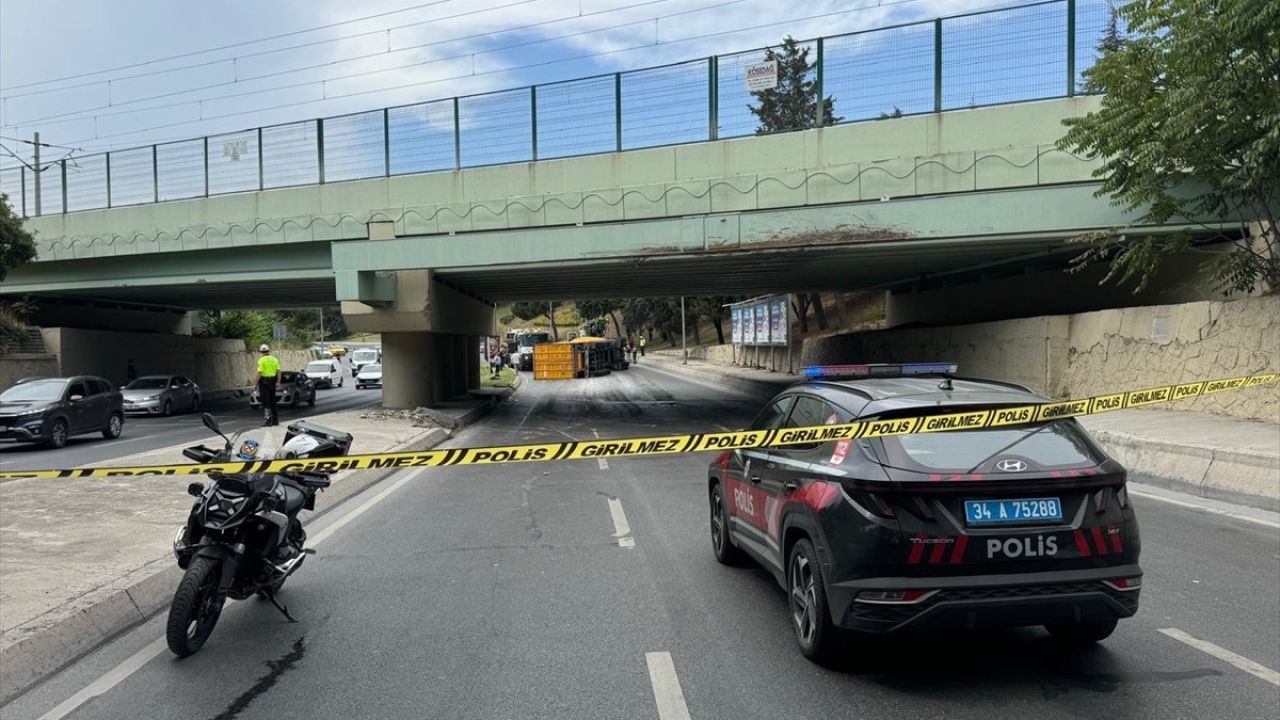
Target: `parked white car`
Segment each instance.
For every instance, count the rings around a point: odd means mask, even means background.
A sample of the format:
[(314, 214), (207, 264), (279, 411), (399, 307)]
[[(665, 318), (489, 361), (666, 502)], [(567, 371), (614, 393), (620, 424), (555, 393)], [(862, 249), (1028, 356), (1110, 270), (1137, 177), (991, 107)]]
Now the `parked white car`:
[(304, 372), (314, 382), (317, 387), (342, 387), (344, 382), (344, 376), (339, 363), (336, 359), (311, 361), (306, 367)]
[(363, 389), (367, 387), (382, 386), (382, 364), (368, 364), (363, 367), (356, 376), (356, 389)]

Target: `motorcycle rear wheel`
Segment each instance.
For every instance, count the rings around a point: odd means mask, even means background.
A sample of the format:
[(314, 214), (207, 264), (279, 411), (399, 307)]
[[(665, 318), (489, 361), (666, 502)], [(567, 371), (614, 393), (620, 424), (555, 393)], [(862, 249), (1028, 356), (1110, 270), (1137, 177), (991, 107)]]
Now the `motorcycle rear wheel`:
[(169, 649), (180, 658), (190, 656), (200, 649), (213, 631), (221, 612), (221, 607), (213, 607), (222, 564), (216, 559), (205, 557), (194, 557), (189, 565), (174, 595), (167, 621), (167, 641)]

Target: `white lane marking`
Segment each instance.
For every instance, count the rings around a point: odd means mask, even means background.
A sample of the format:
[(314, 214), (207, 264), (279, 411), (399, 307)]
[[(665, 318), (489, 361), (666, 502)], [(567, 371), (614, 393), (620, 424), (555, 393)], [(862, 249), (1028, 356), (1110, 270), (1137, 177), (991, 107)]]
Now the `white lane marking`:
[(1280, 673), (1210, 642), (1196, 638), (1176, 628), (1161, 628), (1159, 632), (1221, 660), (1274, 685), (1280, 686)]
[(163, 637), (154, 641), (78, 692), (48, 712), (41, 716), (40, 720), (60, 720), (88, 701), (105, 693), (127, 678), (167, 648), (166, 641)]
[(723, 424), (719, 423), (713, 423), (713, 426), (722, 432), (733, 432), (733, 430)]
[(670, 652), (647, 652), (645, 657), (652, 686), (659, 720), (690, 720), (690, 716)]
[[(162, 637), (154, 641), (48, 712), (41, 716), (40, 720), (60, 720), (88, 701), (109, 691), (167, 649), (166, 639)], [(423, 468), (405, 476), (329, 526), (310, 539), (309, 546), (314, 547), (348, 524), (401, 487), (425, 472), (429, 468)]]
[(607, 459), (603, 458), (597, 458), (599, 469), (604, 470), (609, 470), (609, 465)]
[(355, 509), (321, 531), (317, 533), (314, 537), (309, 539), (309, 545), (314, 548), (330, 536), (356, 519), (404, 485), (425, 473), (428, 468), (422, 468), (403, 477), (365, 502)]
[(634, 538), (630, 537), (631, 533), (631, 529), (628, 522), (619, 499), (615, 498), (609, 498), (608, 501), (610, 511), (615, 528), (615, 532), (614, 537), (618, 538), (618, 545), (621, 547), (631, 548), (635, 547)]
[(1280, 523), (1269, 519), (1230, 511), (1197, 503), (1180, 500), (1161, 494), (1157, 494), (1137, 489), (1131, 483), (1127, 488), (1128, 494), (1135, 496), (1158, 501), (1182, 507), (1188, 508), (1274, 528), (1280, 529)]

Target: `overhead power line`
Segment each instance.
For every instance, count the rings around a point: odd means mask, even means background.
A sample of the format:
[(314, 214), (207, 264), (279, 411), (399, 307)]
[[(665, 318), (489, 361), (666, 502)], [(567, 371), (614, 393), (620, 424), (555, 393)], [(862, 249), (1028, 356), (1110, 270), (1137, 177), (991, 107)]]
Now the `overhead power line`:
[(195, 56), (309, 33), (349, 24), (400, 14), (450, 2), (454, 0), (434, 0), (408, 7), (330, 23), (312, 27), (230, 44), (172, 55), (140, 62), (25, 83), (9, 86), (13, 89), (20, 89), (98, 75), (161, 63), (172, 60)]
[[(330, 77), (303, 81), (127, 110), (111, 111), (85, 116), (93, 109), (42, 117), (15, 123), (11, 126), (31, 126), (41, 122), (44, 126), (121, 116), (141, 112), (202, 104), (210, 101), (231, 99), (284, 90), (288, 90), (352, 79), (410, 68), (485, 55), (639, 25), (644, 25), (666, 19), (742, 3), (749, 0), (722, 0), (721, 2), (650, 18), (514, 43), (484, 50), (463, 52), (459, 54)], [(445, 40), (423, 43), (398, 49), (391, 53), (379, 52), (371, 55), (317, 64), (312, 66), (256, 76), (242, 80), (245, 82), (290, 74), (306, 69), (325, 67), (367, 57), (378, 57), (471, 39), (527, 30), (533, 28), (577, 19), (585, 15), (535, 23), (490, 33), (478, 33)], [(226, 82), (167, 93), (112, 106), (113, 108), (148, 100), (164, 98), (237, 83)], [(637, 3), (591, 14), (601, 14), (673, 1), (669, 0), (645, 0)], [(459, 79), (476, 75), (474, 72), (443, 79)], [(519, 0), (517, 5), (531, 0)]]
[[(155, 125), (123, 132), (84, 138), (74, 142), (81, 143), (130, 136), (152, 131), (184, 126), (209, 121), (303, 106), (327, 101), (424, 86), (454, 80), (508, 73), (509, 67), (448, 77), (357, 91), (251, 109), (205, 116), (199, 118)], [(791, 23), (822, 19), (852, 12), (913, 3), (922, 0), (891, 0), (877, 4), (844, 9), (802, 17), (791, 18), (727, 30), (718, 31), (658, 42), (651, 42), (600, 52), (590, 53), (523, 65), (520, 69), (525, 70), (568, 62), (598, 58), (643, 49), (684, 43), (774, 27)], [(129, 111), (136, 112), (185, 106), (203, 102), (201, 99), (165, 106)], [(298, 84), (298, 86), (328, 82), (341, 78)], [(188, 139), (184, 137), (173, 137), (160, 142), (167, 142)], [(412, 67), (439, 61), (432, 60), (405, 66)], [(500, 48), (475, 54), (493, 53), (505, 48)], [(270, 88), (274, 90), (287, 89), (291, 86)], [(664, 17), (669, 17), (694, 11), (686, 11)], [(602, 31), (598, 29), (574, 34)], [(716, 6), (708, 6), (699, 10), (711, 9)], [(728, 0), (725, 4), (743, 0)], [(652, 18), (639, 22), (653, 22)], [(564, 38), (550, 38), (539, 42)], [(76, 120), (90, 120), (90, 116)]]

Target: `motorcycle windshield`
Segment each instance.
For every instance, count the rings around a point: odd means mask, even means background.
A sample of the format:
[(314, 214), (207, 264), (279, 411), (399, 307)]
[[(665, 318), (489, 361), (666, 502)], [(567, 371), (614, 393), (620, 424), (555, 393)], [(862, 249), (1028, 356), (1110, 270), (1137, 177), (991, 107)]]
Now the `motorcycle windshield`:
[(273, 459), (284, 442), (283, 434), (275, 427), (264, 427), (247, 429), (235, 434), (230, 437), (231, 443), (230, 462), (242, 461), (249, 462)]

